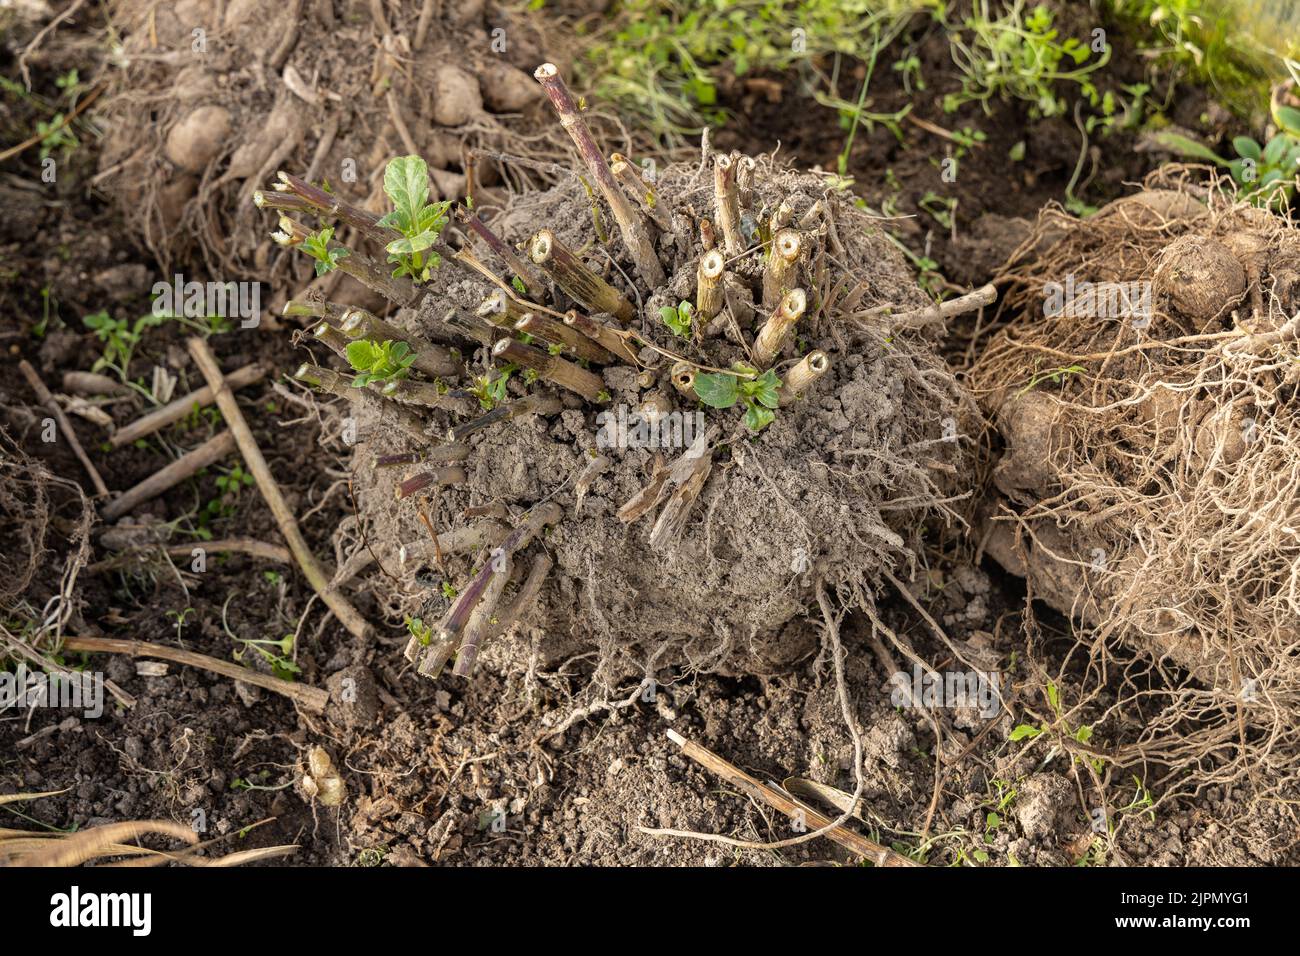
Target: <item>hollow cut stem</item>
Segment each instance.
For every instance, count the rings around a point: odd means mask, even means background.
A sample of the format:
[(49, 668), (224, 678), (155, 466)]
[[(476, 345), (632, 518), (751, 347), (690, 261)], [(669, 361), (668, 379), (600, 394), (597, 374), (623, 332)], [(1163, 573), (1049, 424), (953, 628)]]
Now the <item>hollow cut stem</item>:
[(792, 229), (781, 229), (774, 235), (764, 269), (762, 287), (762, 303), (765, 308), (772, 309), (778, 305), (785, 294), (794, 284), (797, 274), (798, 264), (802, 248), (802, 241), (799, 233)]
[(462, 364), (448, 349), (432, 344), (421, 337), (375, 316), (368, 311), (353, 308), (342, 317), (338, 329), (351, 339), (365, 339), (381, 342), (386, 340), (403, 341), (410, 347), (415, 356), (412, 366), (430, 377), (451, 377), (462, 373)]
[(787, 293), (761, 329), (754, 344), (753, 353), (755, 363), (761, 370), (770, 367), (779, 355), (791, 331), (806, 310), (806, 293), (801, 289), (796, 288)]
[(725, 302), (724, 280), (725, 276), (725, 258), (719, 250), (714, 249), (704, 253), (697, 266), (697, 283), (695, 307), (699, 325), (702, 326), (719, 314)]
[(720, 154), (715, 157), (714, 170), (714, 192), (715, 220), (722, 232), (724, 252), (730, 257), (740, 255), (745, 249), (740, 227), (739, 198), (736, 178), (737, 164), (731, 156)]
[(784, 406), (792, 402), (801, 394), (806, 391), (830, 369), (829, 357), (821, 349), (809, 353), (786, 373), (783, 385), (778, 391), (779, 403)]
[(502, 339), (492, 348), (493, 356), (535, 371), (540, 378), (573, 392), (592, 402), (601, 402), (605, 388), (601, 377), (569, 361), (511, 339)]
[(591, 311), (610, 313), (626, 324), (635, 315), (633, 305), (617, 290), (585, 265), (574, 252), (560, 242), (551, 230), (543, 229), (534, 235), (530, 243), (530, 259), (548, 274), (564, 292)]

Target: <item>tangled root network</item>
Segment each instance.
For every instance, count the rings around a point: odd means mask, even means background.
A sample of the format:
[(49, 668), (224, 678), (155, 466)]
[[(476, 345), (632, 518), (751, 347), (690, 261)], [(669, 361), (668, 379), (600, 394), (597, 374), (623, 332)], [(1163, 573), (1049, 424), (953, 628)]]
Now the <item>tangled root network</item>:
[(970, 371), (970, 383), (1005, 445), (983, 507), (988, 552), (1028, 580), (1032, 594), (1086, 624), (1090, 702), (1101, 711), (1094, 740), (1124, 741), (1108, 753), (1116, 767), (1164, 767), (1167, 780), (1192, 788), (1253, 778), (1257, 793), (1276, 795), (1294, 789), (1300, 711), (1300, 411), (1296, 391), (1300, 373), (1300, 234), (1292, 222), (1238, 202), (1220, 189), (1196, 189), (1169, 172), (1154, 175), (1147, 188), (1082, 221), (1050, 208), (1004, 270), (1011, 321), (994, 335)]

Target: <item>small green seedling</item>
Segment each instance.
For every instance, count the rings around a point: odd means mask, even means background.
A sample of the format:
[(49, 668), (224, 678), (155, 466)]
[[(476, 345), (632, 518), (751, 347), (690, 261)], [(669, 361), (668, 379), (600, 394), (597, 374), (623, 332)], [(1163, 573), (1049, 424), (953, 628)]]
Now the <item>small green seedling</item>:
[(433, 634), (432, 629), (429, 625), (425, 624), (421, 618), (407, 616), (405, 621), (408, 632), (423, 646), (427, 646), (431, 643)]
[(243, 664), (246, 652), (251, 650), (260, 655), (271, 667), (273, 675), (282, 680), (293, 680), (294, 676), (302, 672), (300, 668), (291, 658), (294, 644), (294, 634), (287, 634), (279, 640), (235, 638), (244, 647), (231, 653), (236, 662)]
[(413, 155), (392, 159), (385, 168), (384, 189), (395, 208), (380, 220), (379, 225), (397, 229), (403, 236), (385, 246), (389, 256), (388, 261), (397, 264), (393, 277), (409, 276), (418, 281), (427, 281), (432, 270), (440, 265), (441, 257), (430, 249), (438, 240), (447, 222), (447, 212), (451, 205), (449, 201), (429, 203), (429, 178), (425, 159)]
[(729, 408), (743, 401), (746, 407), (744, 424), (754, 432), (760, 431), (774, 420), (779, 401), (778, 393), (781, 383), (774, 370), (770, 369), (758, 376), (756, 370), (740, 362), (733, 366), (736, 373), (698, 373), (695, 378), (694, 388), (698, 397), (704, 404), (721, 409)]
[(666, 326), (679, 338), (689, 338), (692, 328), (694, 306), (689, 301), (681, 301), (677, 307), (667, 306), (660, 307), (659, 313)]
[(406, 342), (387, 340), (381, 343), (363, 339), (359, 339), (348, 344), (346, 351), (348, 361), (357, 373), (352, 382), (352, 387), (361, 388), (373, 382), (388, 382), (403, 379), (409, 374), (409, 368), (416, 357)]
[(487, 374), (476, 376), (469, 391), (477, 398), (482, 408), (486, 411), (490, 411), (499, 403), (505, 400), (508, 380), (515, 369), (513, 365), (506, 365), (498, 375)]
[(330, 250), (329, 245), (335, 230), (329, 226), (307, 236), (301, 245), (301, 250), (314, 259), (316, 275), (321, 276), (337, 268), (338, 261), (344, 258), (349, 254), (347, 249), (341, 247)]

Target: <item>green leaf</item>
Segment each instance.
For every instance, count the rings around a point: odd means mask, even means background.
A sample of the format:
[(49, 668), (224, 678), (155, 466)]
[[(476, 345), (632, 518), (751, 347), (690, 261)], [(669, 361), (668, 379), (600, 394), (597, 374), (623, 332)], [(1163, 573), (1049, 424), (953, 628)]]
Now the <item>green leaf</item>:
[(1233, 139), (1232, 142), (1234, 148), (1240, 157), (1258, 160), (1261, 154), (1261, 147), (1255, 140), (1247, 136), (1238, 136)]
[(1223, 166), (1227, 162), (1203, 144), (1184, 136), (1166, 130), (1155, 134), (1153, 138), (1157, 143), (1174, 152), (1187, 157), (1206, 160)]
[(1273, 117), (1277, 125), (1293, 137), (1300, 139), (1300, 109), (1281, 105), (1277, 105), (1273, 112)]
[(704, 404), (717, 408), (729, 408), (738, 401), (740, 393), (736, 376), (723, 373), (700, 373), (695, 376), (694, 389), (698, 397)]
[(346, 349), (347, 358), (351, 366), (356, 370), (361, 371), (370, 369), (375, 363), (377, 350), (371, 341), (360, 339), (349, 343)]
[(1284, 134), (1278, 134), (1272, 138), (1264, 148), (1260, 158), (1262, 165), (1275, 166), (1280, 162), (1289, 145), (1288, 137)]
[(754, 432), (760, 431), (774, 420), (776, 414), (770, 409), (757, 404), (751, 404), (748, 408), (744, 417), (744, 424)]
[(1040, 729), (1029, 725), (1022, 724), (1015, 727), (1009, 736), (1009, 740), (1014, 742), (1025, 739), (1031, 739), (1039, 736), (1042, 732)]
[(1055, 714), (1059, 716), (1061, 712), (1060, 698), (1059, 689), (1054, 682), (1048, 681), (1046, 689), (1048, 698), (1051, 706)]
[(396, 212), (410, 224), (414, 224), (427, 201), (429, 192), (429, 181), (426, 161), (417, 155), (393, 158), (385, 167), (384, 190), (394, 204)]

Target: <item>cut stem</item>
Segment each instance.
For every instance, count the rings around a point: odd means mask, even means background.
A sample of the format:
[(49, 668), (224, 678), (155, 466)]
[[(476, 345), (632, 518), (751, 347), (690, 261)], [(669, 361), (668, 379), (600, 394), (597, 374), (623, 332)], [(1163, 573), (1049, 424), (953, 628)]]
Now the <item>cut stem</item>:
[(721, 251), (714, 249), (705, 253), (701, 258), (697, 267), (697, 283), (695, 309), (701, 327), (720, 313), (725, 302), (724, 280), (725, 274), (725, 259)]
[(663, 231), (667, 232), (671, 230), (671, 224), (668, 216), (657, 206), (657, 197), (653, 188), (644, 178), (638, 169), (634, 166), (621, 154), (616, 152), (610, 155), (610, 169), (613, 176), (627, 191), (638, 204), (644, 213), (653, 220), (656, 226)]
[(525, 285), (531, 294), (543, 294), (545, 287), (542, 277), (525, 260), (502, 240), (474, 213), (459, 205), (456, 212), (457, 219), (488, 245), (493, 251)]
[(501, 339), (492, 349), (493, 356), (533, 370), (543, 379), (577, 394), (592, 402), (600, 402), (605, 391), (604, 383), (601, 377), (569, 361), (511, 339)]
[(556, 396), (542, 392), (531, 394), (516, 400), (499, 404), (485, 414), (471, 421), (451, 428), (447, 433), (448, 441), (459, 442), (477, 432), (501, 422), (533, 414), (548, 415), (558, 413), (563, 405)]
[(473, 408), (470, 394), (463, 389), (447, 390), (434, 383), (416, 382), (405, 378), (385, 383), (379, 391), (384, 397), (425, 407), (443, 409), (457, 415), (471, 414)]
[(723, 248), (728, 257), (738, 256), (743, 253), (745, 247), (740, 228), (739, 199), (736, 178), (737, 164), (731, 156), (719, 154), (715, 157), (714, 172), (714, 191), (715, 221), (722, 232)]
[(569, 134), (601, 193), (609, 205), (639, 275), (652, 289), (662, 285), (666, 278), (655, 251), (650, 231), (644, 218), (631, 204), (612, 174), (587, 125), (581, 116), (576, 103), (554, 64), (546, 63), (537, 68), (534, 75), (547, 94), (564, 128)]
[(611, 314), (626, 324), (635, 314), (634, 307), (621, 293), (585, 265), (576, 254), (561, 243), (550, 230), (542, 229), (530, 241), (530, 258), (545, 271), (565, 293), (591, 311)]
[(402, 481), (396, 486), (395, 498), (401, 500), (434, 488), (463, 484), (467, 478), (464, 469), (457, 465), (446, 465), (427, 469)]
[(786, 373), (783, 385), (778, 391), (779, 403), (784, 406), (792, 402), (810, 387), (830, 369), (830, 360), (824, 351), (817, 350), (809, 353)]
[(516, 330), (563, 348), (565, 353), (574, 357), (601, 364), (609, 364), (616, 360), (615, 355), (571, 326), (551, 318), (528, 312), (513, 325)]
[(801, 289), (796, 288), (785, 294), (779, 305), (761, 329), (756, 339), (753, 350), (754, 363), (761, 369), (769, 368), (779, 355), (791, 331), (806, 310), (806, 293)]
[(366, 339), (378, 342), (388, 340), (405, 342), (415, 354), (413, 367), (431, 377), (451, 377), (459, 374), (462, 370), (461, 362), (447, 349), (433, 344), (414, 334), (361, 309), (351, 309), (343, 317), (339, 325), (339, 330), (352, 339)]
[(636, 349), (629, 340), (628, 334), (612, 328), (598, 321), (572, 310), (566, 313), (563, 320), (564, 324), (572, 327), (618, 357), (634, 365), (639, 363)]
[(776, 308), (787, 291), (794, 285), (802, 244), (800, 234), (792, 229), (781, 229), (773, 238), (764, 269), (762, 301), (764, 307), (769, 310)]

